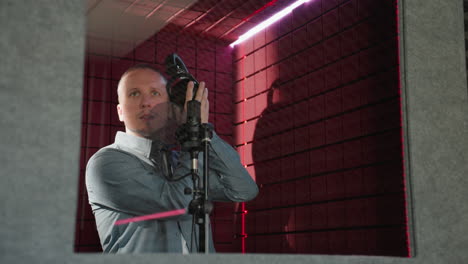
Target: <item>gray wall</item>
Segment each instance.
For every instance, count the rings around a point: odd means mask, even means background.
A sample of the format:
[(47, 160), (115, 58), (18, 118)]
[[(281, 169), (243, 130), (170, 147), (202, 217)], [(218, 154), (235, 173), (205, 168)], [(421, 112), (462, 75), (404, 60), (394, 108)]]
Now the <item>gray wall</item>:
[[(186, 263), (189, 256), (162, 254), (150, 255), (103, 256), (92, 254), (73, 254), (73, 246), (79, 154), (83, 63), (85, 26), (84, 1), (57, 0), (53, 1), (25, 1), (1, 0), (0, 5), (0, 123), (2, 131), (0, 135), (1, 161), (0, 196), (0, 263), (109, 263), (137, 263), (158, 262)], [(414, 257), (410, 259), (378, 257), (299, 255), (231, 255), (191, 256), (193, 263), (257, 263), (261, 262), (280, 263), (403, 263), (459, 263), (468, 258), (468, 204), (467, 154), (467, 93), (464, 56), (463, 13), (462, 0), (446, 0), (401, 0), (402, 64), (403, 68), (402, 81), (404, 102), (408, 180), (411, 188), (412, 226)]]

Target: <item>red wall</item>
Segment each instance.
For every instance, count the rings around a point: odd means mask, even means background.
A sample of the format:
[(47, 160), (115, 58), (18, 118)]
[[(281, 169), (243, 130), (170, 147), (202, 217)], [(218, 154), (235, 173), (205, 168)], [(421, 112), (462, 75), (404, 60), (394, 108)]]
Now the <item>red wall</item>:
[(297, 8), (294, 12), (236, 48), (234, 60), (235, 143), (244, 163), (255, 177), (260, 187), (260, 194), (254, 201), (246, 203), (245, 230), (247, 237), (244, 241), (247, 252), (264, 253), (295, 253), (352, 254), (408, 256), (402, 150), (400, 103), (398, 72), (398, 45), (396, 0), (313, 0)]
[[(89, 207), (84, 186), (84, 171), (86, 162), (99, 148), (112, 142), (116, 131), (125, 129), (116, 114), (116, 84), (122, 72), (131, 65), (138, 62), (152, 63), (163, 70), (163, 59), (171, 52), (177, 52), (198, 80), (205, 80), (210, 90), (210, 121), (214, 123), (218, 134), (237, 147), (243, 163), (255, 178), (260, 187), (260, 195), (253, 201), (245, 204), (217, 203), (212, 216), (215, 245), (218, 252), (297, 253), (386, 255), (408, 256), (401, 142), (401, 124), (398, 70), (398, 37), (396, 23), (396, 4), (394, 0), (311, 0), (277, 23), (236, 48), (234, 53), (225, 45), (187, 35), (176, 35), (168, 27), (124, 56), (111, 53), (120, 48), (118, 43), (102, 43), (108, 52), (97, 54), (88, 52), (86, 57), (79, 201), (74, 249), (79, 252), (100, 251), (94, 219)], [(243, 207), (249, 213), (243, 214)]]
[[(84, 181), (85, 169), (88, 159), (100, 148), (113, 142), (116, 131), (124, 131), (124, 124), (118, 120), (116, 108), (118, 103), (116, 92), (117, 84), (122, 73), (130, 66), (137, 63), (148, 63), (153, 64), (159, 69), (164, 70), (164, 60), (170, 53), (175, 52), (180, 55), (191, 72), (198, 80), (206, 82), (209, 89), (210, 113), (210, 120), (214, 125), (218, 134), (228, 142), (232, 143), (232, 49), (226, 48), (227, 44), (218, 44), (212, 41), (187, 35), (178, 35), (172, 30), (168, 28), (136, 47), (127, 54), (121, 56), (118, 52), (120, 44), (115, 42), (105, 41), (99, 41), (100, 45), (106, 48), (99, 54), (87, 52), (84, 82), (81, 153), (79, 192), (75, 238), (75, 252), (90, 252), (101, 251), (99, 240), (96, 230), (94, 217), (89, 206)], [(221, 251), (232, 242), (225, 239), (226, 235), (224, 231), (226, 224), (232, 228), (233, 224), (232, 204), (218, 204), (212, 215), (214, 235), (217, 250)], [(97, 40), (88, 39), (94, 46)]]

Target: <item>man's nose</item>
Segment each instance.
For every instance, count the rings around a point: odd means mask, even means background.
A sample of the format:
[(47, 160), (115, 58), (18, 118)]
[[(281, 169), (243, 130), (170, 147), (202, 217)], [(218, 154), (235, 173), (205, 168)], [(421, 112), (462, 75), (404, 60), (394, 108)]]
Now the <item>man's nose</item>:
[(149, 95), (143, 95), (141, 101), (141, 107), (143, 108), (147, 107), (151, 107), (153, 103), (152, 100), (151, 96)]

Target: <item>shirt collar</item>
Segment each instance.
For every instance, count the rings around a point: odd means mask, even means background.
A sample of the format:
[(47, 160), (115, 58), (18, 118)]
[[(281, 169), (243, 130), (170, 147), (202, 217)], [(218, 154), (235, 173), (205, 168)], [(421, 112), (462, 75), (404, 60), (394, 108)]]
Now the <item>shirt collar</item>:
[(150, 158), (151, 154), (157, 152), (163, 148), (168, 148), (163, 142), (156, 140), (152, 140), (145, 138), (132, 135), (121, 131), (117, 131), (115, 139), (115, 143), (122, 148), (130, 150), (129, 151), (137, 153), (147, 158)]

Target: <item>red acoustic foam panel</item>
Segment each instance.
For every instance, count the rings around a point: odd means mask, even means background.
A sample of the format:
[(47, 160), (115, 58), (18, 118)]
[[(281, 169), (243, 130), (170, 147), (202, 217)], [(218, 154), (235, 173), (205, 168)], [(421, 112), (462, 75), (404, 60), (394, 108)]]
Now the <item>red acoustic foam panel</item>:
[(327, 170), (327, 161), (325, 149), (321, 149), (311, 150), (309, 154), (310, 162), (310, 170), (311, 174), (317, 174), (323, 172)]
[(307, 32), (308, 36), (307, 41), (308, 45), (312, 45), (322, 40), (323, 36), (323, 30), (322, 19), (321, 17), (319, 18), (314, 20), (310, 22), (306, 25), (307, 29)]
[(309, 88), (311, 80), (310, 79), (311, 76), (312, 75), (308, 74), (294, 80), (294, 92), (293, 90), (294, 101), (300, 101), (308, 98), (309, 94)]
[(279, 23), (273, 23), (273, 24), (266, 28), (265, 31), (265, 42), (267, 43), (272, 41), (278, 38), (279, 36)]
[(184, 64), (189, 68), (195, 68), (197, 67), (196, 62), (197, 64), (196, 55), (196, 49), (194, 48), (186, 47), (182, 47), (178, 46), (177, 49), (177, 53), (182, 59), (183, 57)]
[(111, 94), (111, 101), (115, 103), (118, 103), (118, 94), (117, 90), (118, 86), (118, 81), (116, 80), (111, 80), (111, 86), (110, 90)]
[(345, 204), (346, 206), (345, 201), (335, 201), (337, 202), (332, 202), (327, 205), (327, 227), (330, 228), (336, 228), (343, 227), (345, 224)]
[(87, 193), (85, 185), (85, 171), (84, 169), (80, 169), (79, 175), (78, 188), (78, 194), (79, 196), (78, 201), (79, 205), (83, 204), (82, 200), (83, 198)]
[[(308, 176), (310, 175), (309, 166), (309, 153), (310, 152), (306, 151), (304, 152), (298, 153), (294, 155), (294, 173), (295, 177), (303, 177)], [(304, 180), (304, 183), (308, 185), (310, 180), (306, 179), (308, 180)], [(308, 191), (307, 194), (308, 196)]]
[(341, 89), (336, 89), (325, 94), (325, 115), (328, 116), (333, 116), (338, 114), (342, 112), (342, 102)]
[(111, 66), (111, 61), (109, 57), (107, 56), (88, 55), (89, 60), (88, 61), (88, 76), (104, 78), (110, 78)]
[(353, 55), (351, 56), (346, 58), (342, 60), (341, 59), (341, 64), (342, 82), (345, 84), (351, 82), (355, 80), (359, 77), (359, 70), (358, 72), (359, 66), (359, 59), (358, 55)]
[(342, 116), (338, 116), (325, 120), (325, 127), (326, 143), (329, 144), (337, 142), (342, 140), (343, 136), (342, 120)]
[(328, 90), (335, 88), (336, 88), (342, 84), (341, 75), (341, 67), (340, 63), (334, 63), (324, 68), (323, 72), (325, 84), (325, 89)]
[(340, 44), (341, 40), (339, 34), (335, 36), (328, 39), (323, 42), (324, 52), (324, 59), (325, 64), (328, 64), (337, 60), (340, 59), (341, 55), (341, 49)]
[(279, 63), (279, 80), (284, 83), (285, 82), (292, 83), (288, 81), (290, 81), (297, 76), (296, 75), (294, 64), (298, 62), (292, 57), (290, 57), (286, 59)]
[[(267, 77), (267, 72), (264, 70), (261, 71), (256, 73), (254, 77), (255, 89), (256, 97), (260, 96), (261, 94), (259, 93), (262, 93), (268, 90), (269, 88), (267, 85), (267, 80), (266, 75)], [(266, 95), (266, 93), (263, 94)]]
[[(338, 9), (337, 11), (336, 9), (329, 12), (322, 16), (323, 30), (324, 37), (328, 37), (338, 32), (340, 27), (339, 26), (339, 16)], [(335, 0), (330, 0), (332, 1), (328, 1), (326, 2), (331, 2)]]
[(294, 73), (291, 78), (296, 78), (300, 76), (304, 75), (309, 72), (310, 68), (309, 67), (309, 63), (308, 58), (304, 56), (308, 53), (305, 51), (292, 56), (290, 60)]
[(87, 110), (88, 104), (87, 106), (87, 101), (83, 101), (82, 105), (81, 106), (81, 120), (82, 124), (87, 122), (88, 115)]
[(283, 37), (278, 40), (278, 51), (279, 59), (281, 60), (286, 58), (291, 55), (292, 49), (292, 36), (288, 34), (289, 35), (287, 35)]
[(199, 82), (204, 81), (206, 86), (209, 90), (210, 91), (209, 93), (214, 95), (214, 94), (217, 89), (215, 88), (217, 88), (215, 84), (215, 73), (211, 71), (203, 70), (198, 70), (196, 71), (197, 75), (197, 79)]
[(276, 41), (274, 41), (270, 43), (264, 48), (266, 49), (265, 53), (266, 61), (266, 65), (269, 66), (275, 63), (279, 60), (279, 55), (278, 42)]
[(196, 46), (196, 38), (193, 36), (189, 34), (177, 34), (177, 46), (180, 47), (186, 47), (195, 48)]
[(277, 82), (279, 81), (279, 68), (277, 65), (273, 65), (266, 69), (267, 77), (267, 87), (270, 88), (277, 86), (276, 83)]
[[(298, 204), (309, 203), (310, 201), (310, 178), (306, 179), (302, 179), (295, 181), (294, 185), (295, 185), (294, 191), (296, 195), (295, 198), (295, 203)], [(304, 168), (306, 172), (308, 168), (304, 165), (308, 164), (307, 160), (302, 160), (299, 164), (304, 167)], [(303, 157), (306, 159), (309, 157)]]
[(325, 83), (324, 72), (323, 70), (319, 70), (311, 73), (308, 75), (309, 91), (309, 95), (317, 95), (321, 93), (325, 90)]
[(83, 228), (80, 231), (80, 244), (88, 245), (93, 244), (99, 244), (99, 239), (98, 234), (95, 228), (95, 224), (96, 225), (94, 221), (83, 221), (80, 223)]
[(347, 111), (359, 107), (361, 104), (361, 98), (360, 87), (358, 83), (352, 83), (354, 84), (347, 85), (342, 88), (342, 103), (343, 111)]
[(254, 52), (254, 72), (256, 72), (260, 70), (263, 70), (266, 66), (266, 49), (267, 48), (264, 47), (260, 48)]
[(277, 180), (285, 180), (295, 178), (294, 161), (294, 157), (292, 156), (286, 156), (288, 157), (283, 157), (280, 159), (281, 165), (281, 178)]
[(281, 153), (282, 155), (286, 155), (290, 154), (294, 152), (294, 130), (290, 131), (288, 131), (281, 134)]
[(145, 62), (150, 63), (154, 63), (156, 59), (155, 56), (156, 52), (156, 45), (154, 41), (143, 41), (135, 50), (135, 58), (136, 60)]
[(263, 30), (259, 32), (254, 36), (253, 37), (253, 43), (255, 51), (257, 49), (258, 49), (266, 44), (266, 38), (265, 29), (263, 29)]
[(215, 52), (211, 51), (207, 51), (202, 49), (198, 49), (197, 52), (197, 68), (209, 71), (215, 71), (215, 58), (216, 60)]
[(244, 135), (243, 141), (242, 143), (246, 142), (250, 142), (254, 140), (255, 133), (258, 121), (258, 119), (253, 119), (244, 124), (243, 128), (244, 127), (245, 128), (243, 132), (243, 137)]
[(304, 55), (308, 60), (308, 65), (311, 71), (312, 70), (319, 68), (323, 66), (325, 62), (324, 59), (324, 51), (323, 46), (322, 44), (318, 44), (313, 46), (305, 51)]
[(112, 44), (112, 51), (111, 53), (113, 57), (117, 57), (132, 60), (134, 59), (134, 53), (135, 43), (126, 40), (122, 41), (112, 41), (111, 46)]
[(302, 126), (304, 127), (296, 128), (294, 131), (294, 139), (295, 137), (294, 144), (294, 148), (295, 152), (296, 152), (308, 149), (310, 144), (310, 133), (309, 135), (310, 126)]
[(358, 51), (360, 47), (359, 46), (357, 27), (353, 27), (343, 31), (338, 35), (341, 39), (341, 48), (342, 54), (343, 56), (347, 56)]
[[(232, 99), (231, 95), (228, 94), (216, 93), (215, 96), (214, 104), (215, 108), (214, 107), (215, 112), (220, 113), (224, 113), (231, 114), (233, 110)], [(213, 92), (212, 92), (213, 94), (215, 93)]]
[(244, 41), (242, 45), (244, 50), (245, 55), (250, 54), (254, 49), (253, 42), (253, 38), (250, 38), (245, 41)]
[(284, 206), (288, 206), (296, 204), (296, 200), (295, 183), (293, 182), (286, 182), (282, 184), (282, 186), (284, 190), (285, 191), (281, 193), (281, 204)]
[(326, 167), (327, 171), (334, 171), (339, 170), (343, 168), (343, 148), (342, 144), (337, 144), (335, 145), (328, 146), (325, 148), (326, 162)]
[(256, 94), (255, 87), (255, 78), (254, 76), (250, 76), (250, 77), (244, 79), (243, 82), (243, 98), (241, 99), (245, 99), (249, 98), (249, 100), (253, 100), (250, 98), (252, 97)]
[(100, 124), (109, 124), (110, 122), (110, 105), (112, 104), (105, 102), (101, 102), (89, 101), (87, 102), (88, 106), (87, 108), (88, 110), (88, 117), (87, 119), (89, 123)]
[[(237, 104), (245, 99), (244, 92), (244, 80), (242, 80), (233, 84), (233, 102)], [(235, 113), (238, 114), (240, 113)]]
[(332, 0), (328, 1), (324, 0), (322, 2), (322, 12), (326, 12), (337, 7), (343, 0)]
[(219, 73), (215, 73), (216, 91), (233, 94), (233, 83), (232, 76), (229, 74)]
[[(358, 254), (383, 254), (404, 256), (405, 232), (388, 238), (399, 245), (385, 245), (377, 238), (387, 232), (372, 226), (384, 223), (404, 226), (404, 200), (396, 198), (396, 205), (389, 205), (390, 199), (383, 198), (397, 193), (402, 196), (401, 136), (399, 132), (398, 75), (396, 50), (395, 23), (384, 22), (395, 15), (388, 3), (378, 4), (365, 0), (310, 1), (292, 12), (291, 16), (270, 27), (262, 34), (237, 49), (253, 56), (253, 65), (247, 57), (237, 63), (236, 80), (244, 79), (237, 89), (237, 101), (253, 97), (253, 106), (244, 100), (233, 112), (244, 111), (235, 118), (242, 122), (250, 117), (258, 120), (255, 126), (250, 121), (238, 127), (236, 134), (244, 134), (237, 142), (252, 139), (252, 157), (245, 155), (246, 160), (253, 162), (257, 179), (262, 186), (259, 199), (251, 203), (255, 217), (246, 217), (252, 224), (247, 230), (254, 235), (247, 239), (248, 252), (279, 253)], [(255, 90), (246, 91), (247, 82), (245, 73), (253, 75)], [(276, 83), (275, 93), (265, 92)], [(256, 129), (254, 133), (245, 133), (246, 130)], [(249, 147), (242, 146), (242, 153)]]
[(93, 125), (89, 124), (87, 130), (87, 140), (86, 145), (87, 147), (91, 147), (100, 148), (108, 145), (111, 143), (110, 136), (110, 128), (109, 126), (101, 125)]
[(292, 41), (292, 45), (295, 49), (299, 51), (304, 49), (308, 47), (309, 44), (308, 37), (307, 27), (302, 27), (292, 33), (292, 37), (293, 37)]
[(255, 101), (254, 99), (250, 99), (244, 102), (244, 120), (248, 120), (252, 118), (256, 117), (255, 108)]
[(340, 25), (342, 29), (347, 28), (351, 26), (359, 20), (358, 17), (358, 0), (351, 0), (339, 7)]
[[(281, 184), (271, 184), (264, 188), (268, 190), (267, 195), (268, 193), (267, 200), (268, 208), (279, 205), (281, 200)], [(277, 230), (278, 226), (276, 220), (277, 219), (270, 219), (269, 221), (269, 225), (267, 231), (268, 232), (274, 232), (274, 230)], [(278, 213), (274, 211), (270, 211), (269, 214)]]
[(119, 80), (124, 72), (130, 67), (135, 64), (132, 60), (124, 59), (112, 59), (112, 79), (117, 80)]
[(325, 122), (317, 122), (319, 123), (315, 123), (308, 126), (309, 132), (309, 147), (311, 148), (315, 148), (321, 146), (325, 144)]
[(232, 134), (232, 121), (230, 116), (224, 115), (215, 115), (216, 122), (215, 125), (216, 131), (220, 134)]
[(249, 77), (250, 76), (255, 72), (254, 55), (255, 54), (249, 54), (251, 55), (247, 55), (244, 60), (244, 71), (245, 77)]
[(347, 250), (347, 242), (346, 231), (342, 230), (335, 230), (337, 231), (332, 231), (328, 232), (329, 244), (330, 252), (331, 254), (335, 254), (341, 252), (345, 253)]
[(88, 99), (92, 100), (101, 101), (111, 101), (110, 81), (111, 80), (99, 78), (89, 78), (88, 81)]
[(326, 180), (327, 188), (327, 199), (332, 200), (343, 198), (345, 195), (345, 188), (344, 184), (343, 173), (341, 172), (337, 172), (335, 173), (329, 174), (325, 176)]
[(343, 180), (345, 187), (345, 196), (348, 197), (353, 197), (361, 195), (364, 193), (364, 185), (362, 173), (362, 169), (360, 168), (355, 168), (357, 169), (348, 170), (343, 172)]
[(356, 112), (351, 112), (344, 115), (343, 116), (342, 120), (343, 130), (343, 139), (348, 139), (357, 137), (362, 135), (363, 134), (361, 130), (361, 122), (360, 111), (354, 111)]
[[(210, 51), (217, 51), (217, 47), (219, 52), (220, 53), (224, 53), (225, 47), (223, 46), (216, 47), (218, 46), (212, 41), (211, 41), (208, 39), (201, 37), (202, 38), (197, 38), (197, 48), (200, 49)], [(227, 52), (225, 53), (229, 53), (231, 52)]]
[[(174, 40), (174, 42), (157, 42), (156, 45), (156, 63), (163, 65), (167, 56), (175, 52), (177, 47)], [(186, 58), (184, 57), (182, 57), (185, 63)], [(177, 54), (181, 56), (181, 55), (177, 50)]]

